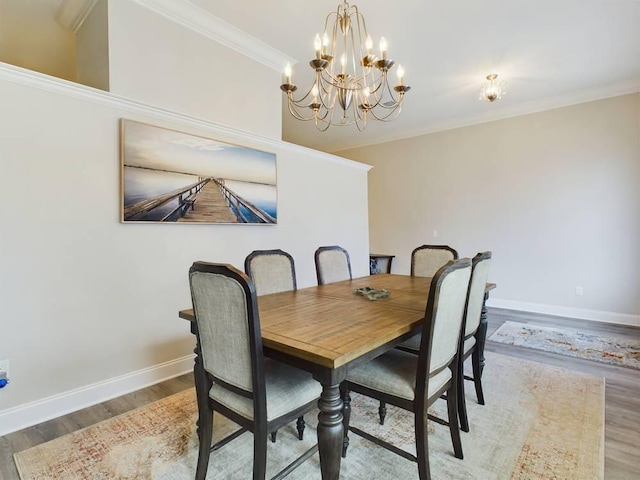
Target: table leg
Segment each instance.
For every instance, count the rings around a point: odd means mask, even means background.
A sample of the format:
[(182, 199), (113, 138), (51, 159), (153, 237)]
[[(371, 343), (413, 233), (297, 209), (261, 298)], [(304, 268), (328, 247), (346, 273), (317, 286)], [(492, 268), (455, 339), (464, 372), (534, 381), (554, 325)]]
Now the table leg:
[(342, 422), (343, 424), (343, 435), (342, 458), (346, 458), (347, 451), (349, 444), (349, 439), (348, 434), (350, 418), (351, 409), (350, 405), (351, 399), (349, 392), (346, 386), (346, 381), (343, 381), (340, 386), (340, 393), (343, 404), (343, 410), (342, 408), (343, 418)]
[(343, 442), (343, 417), (342, 413), (343, 403), (340, 396), (339, 385), (329, 385), (323, 383), (323, 389), (318, 404), (319, 409), (317, 433), (322, 479), (325, 480), (339, 480), (341, 458)]
[(484, 352), (487, 332), (488, 326), (488, 321), (487, 317), (488, 311), (486, 306), (486, 302), (489, 297), (489, 292), (485, 292), (482, 306), (479, 325), (477, 335), (477, 346), (479, 354), (480, 360), (480, 370), (481, 376), (485, 365), (485, 359)]

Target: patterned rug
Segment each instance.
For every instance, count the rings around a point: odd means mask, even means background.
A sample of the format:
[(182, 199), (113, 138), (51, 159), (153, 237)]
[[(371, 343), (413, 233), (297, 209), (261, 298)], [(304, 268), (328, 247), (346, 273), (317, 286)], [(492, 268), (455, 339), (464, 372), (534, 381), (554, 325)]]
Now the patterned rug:
[[(448, 429), (440, 425), (429, 425), (429, 446), (432, 478), (453, 480), (473, 479), (492, 480), (515, 479), (602, 479), (604, 466), (604, 379), (555, 367), (534, 363), (488, 352), (483, 382), (487, 404), (483, 407), (476, 403), (472, 386), (467, 388), (467, 402), (471, 431), (462, 435), (464, 461), (454, 458)], [(16, 454), (15, 460), (22, 480), (71, 480), (132, 479), (181, 480), (193, 478), (197, 457), (197, 441), (194, 424), (197, 410), (194, 391), (191, 389)], [(417, 465), (353, 434), (347, 458), (342, 461), (341, 478), (352, 480), (418, 479)], [(377, 402), (354, 394), (352, 405), (352, 424), (392, 441), (399, 447), (414, 453), (413, 416), (389, 406), (385, 426), (377, 424)], [(252, 457), (252, 434), (246, 433), (212, 454), (207, 479), (251, 479)], [(315, 442), (315, 415), (309, 414), (304, 441), (297, 440), (294, 422), (279, 431), (276, 443), (268, 442), (268, 477), (272, 476)], [(317, 453), (290, 475), (289, 480), (320, 480), (319, 463)], [(214, 423), (214, 436), (220, 438), (238, 427), (217, 414)], [(444, 415), (445, 403), (441, 401), (435, 403), (436, 414)]]
[(578, 331), (573, 329), (557, 328), (506, 321), (488, 340), (496, 342), (519, 346), (585, 359), (632, 368), (640, 370), (640, 340), (630, 340), (621, 338), (603, 337)]

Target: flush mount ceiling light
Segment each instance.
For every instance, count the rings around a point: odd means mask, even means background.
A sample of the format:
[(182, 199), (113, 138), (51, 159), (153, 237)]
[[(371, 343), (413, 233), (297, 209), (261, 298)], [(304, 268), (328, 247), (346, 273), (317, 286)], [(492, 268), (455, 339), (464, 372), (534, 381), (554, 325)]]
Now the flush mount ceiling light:
[(489, 102), (493, 102), (501, 97), (506, 94), (505, 88), (506, 86), (506, 82), (497, 80), (498, 74), (491, 74), (486, 77), (487, 82), (484, 82), (480, 90), (479, 100), (487, 99)]
[(380, 40), (380, 59), (372, 53), (373, 42), (367, 31), (363, 15), (359, 13), (357, 6), (349, 5), (345, 0), (338, 8), (327, 16), (322, 37), (318, 34), (315, 38), (315, 58), (308, 63), (314, 71), (314, 80), (306, 93), (298, 99), (294, 98), (294, 93), (299, 88), (291, 81), (292, 72), (289, 63), (285, 69), (285, 79), (280, 88), (287, 96), (288, 107), (290, 112), (296, 119), (304, 121), (313, 121), (319, 130), (325, 131), (332, 125), (346, 126), (355, 124), (361, 132), (366, 126), (368, 118), (384, 121), (394, 120), (400, 113), (404, 95), (411, 87), (404, 85), (404, 69), (399, 65), (396, 71), (398, 79), (396, 86), (390, 87), (387, 75), (394, 65), (394, 61), (387, 57), (387, 43), (383, 36)]

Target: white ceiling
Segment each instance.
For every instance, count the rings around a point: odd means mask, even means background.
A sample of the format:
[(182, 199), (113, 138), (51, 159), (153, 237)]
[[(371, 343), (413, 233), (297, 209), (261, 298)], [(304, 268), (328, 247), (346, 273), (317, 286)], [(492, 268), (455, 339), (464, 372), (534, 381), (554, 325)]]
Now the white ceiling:
[[(394, 2), (379, 0), (354, 1), (365, 18), (369, 32), (374, 39), (385, 36), (389, 44), (389, 56), (406, 69), (405, 81), (413, 88), (407, 93), (402, 115), (391, 123), (371, 122), (363, 133), (355, 127), (332, 127), (324, 133), (318, 132), (311, 122), (299, 122), (283, 110), (283, 136), (285, 140), (325, 151), (334, 151), (562, 106), (640, 90), (640, 0), (440, 0), (401, 0)], [(300, 62), (294, 68), (294, 80), (301, 89), (309, 84), (301, 79), (313, 54), (313, 37), (322, 32), (326, 15), (337, 8), (341, 0), (190, 0), (195, 4)], [(497, 73), (508, 82), (506, 96), (494, 103), (478, 100), (478, 91), (483, 80), (488, 73)]]
[[(330, 152), (548, 109), (633, 92), (640, 91), (640, 0), (442, 0), (438, 2), (431, 0), (353, 0), (365, 18), (368, 31), (375, 40), (384, 35), (389, 44), (389, 56), (406, 69), (405, 82), (413, 88), (406, 95), (403, 111), (397, 120), (383, 123), (371, 121), (363, 133), (354, 126), (332, 127), (326, 132), (318, 132), (312, 123), (294, 120), (283, 105), (283, 138), (290, 142)], [(311, 72), (308, 62), (313, 56), (313, 37), (322, 32), (327, 14), (336, 10), (340, 0), (186, 0), (231, 24), (297, 61), (294, 71), (294, 79), (301, 91), (309, 87)], [(62, 0), (0, 0), (0, 48), (11, 44), (5, 37), (19, 25), (24, 26), (38, 10), (51, 18)], [(488, 73), (497, 73), (507, 81), (507, 95), (494, 103), (477, 100), (480, 86)], [(64, 0), (65, 5), (93, 4), (96, 0)], [(49, 44), (53, 35), (50, 28), (46, 32)], [(11, 47), (4, 53), (8, 55), (16, 49)]]

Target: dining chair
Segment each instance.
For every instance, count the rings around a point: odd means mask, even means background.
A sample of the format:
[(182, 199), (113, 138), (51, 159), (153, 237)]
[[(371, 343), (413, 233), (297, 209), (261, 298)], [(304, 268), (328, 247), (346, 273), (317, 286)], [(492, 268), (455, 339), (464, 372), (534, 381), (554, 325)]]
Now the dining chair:
[[(463, 455), (457, 414), (458, 356), (464, 311), (471, 271), (471, 260), (466, 258), (449, 262), (435, 273), (432, 280), (427, 302), (419, 355), (395, 349), (391, 350), (349, 372), (343, 388), (346, 405), (344, 411), (350, 413), (350, 401), (349, 392), (353, 391), (388, 403), (414, 413), (416, 456), (398, 448), (393, 445), (358, 428), (348, 426), (350, 418), (345, 418), (343, 457), (346, 453), (349, 431), (417, 463), (420, 480), (430, 479), (427, 420), (431, 419), (449, 427), (455, 457), (462, 459)], [(446, 395), (448, 420), (436, 418), (427, 413), (429, 406), (442, 396)]]
[[(445, 245), (422, 245), (413, 250), (411, 256), (411, 268), (410, 272), (411, 276), (428, 277), (433, 277), (438, 270), (449, 261), (458, 259), (458, 252), (454, 249)], [(401, 344), (401, 348), (418, 351), (420, 343), (420, 335), (418, 335)], [(381, 401), (378, 409), (380, 425), (383, 425), (386, 415), (386, 405), (384, 401)]]
[(339, 246), (324, 246), (318, 248), (315, 253), (315, 262), (318, 286), (339, 281), (352, 279), (352, 274), (349, 255), (346, 249)]
[(247, 275), (230, 265), (199, 262), (195, 262), (189, 270), (189, 277), (193, 308), (195, 316), (198, 347), (206, 381), (196, 377), (196, 382), (206, 383), (208, 394), (206, 402), (199, 398), (198, 429), (199, 450), (196, 474), (196, 480), (205, 480), (211, 451), (221, 447), (240, 434), (236, 433), (211, 446), (214, 412), (216, 411), (241, 426), (241, 431), (253, 432), (254, 445), (253, 480), (264, 480), (266, 472), (267, 435), (316, 407), (321, 391), (321, 385), (308, 373), (263, 356), (263, 350), (255, 287)]
[[(469, 428), (466, 406), (464, 380), (469, 380), (474, 382), (477, 400), (479, 404), (484, 405), (485, 403), (481, 379), (482, 375), (479, 345), (479, 327), (489, 269), (492, 255), (490, 251), (478, 253), (472, 260), (472, 271), (465, 312), (464, 330), (459, 361), (458, 386), (458, 412), (460, 420), (460, 426), (463, 431), (468, 432)], [(464, 362), (470, 355), (472, 359), (472, 377), (464, 376)]]
[(294, 259), (290, 254), (279, 249), (271, 250), (255, 250), (246, 257), (244, 264), (246, 274), (250, 277), (253, 282), (258, 295), (263, 295), (288, 291), (295, 291), (297, 287)]
[[(245, 258), (244, 267), (245, 273), (250, 277), (254, 284), (258, 296), (287, 291), (293, 291), (297, 290), (297, 285), (294, 259), (290, 254), (279, 249), (271, 250), (254, 250)], [(302, 441), (304, 433), (305, 425), (304, 417), (302, 416), (297, 419), (296, 427), (298, 432), (298, 438)], [(275, 443), (277, 434), (277, 429), (271, 433), (271, 441)]]
[(423, 245), (413, 250), (411, 256), (411, 276), (429, 277), (433, 277), (437, 270), (451, 260), (458, 259), (458, 252), (454, 249), (445, 245)]
[[(478, 253), (472, 260), (472, 270), (465, 309), (464, 320), (464, 333), (460, 347), (460, 360), (458, 380), (458, 410), (461, 431), (469, 432), (469, 426), (466, 408), (466, 402), (464, 380), (470, 380), (474, 382), (477, 399), (479, 404), (485, 404), (481, 379), (482, 375), (478, 335), (481, 313), (484, 300), (485, 290), (492, 253), (488, 251)], [(398, 348), (411, 353), (418, 354), (422, 335), (419, 334), (402, 343)], [(472, 359), (472, 377), (464, 376), (464, 362), (470, 355)], [(384, 424), (384, 412), (380, 411), (381, 424)]]

